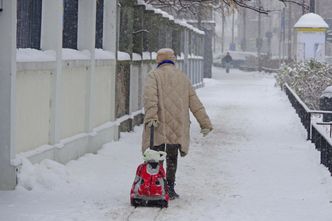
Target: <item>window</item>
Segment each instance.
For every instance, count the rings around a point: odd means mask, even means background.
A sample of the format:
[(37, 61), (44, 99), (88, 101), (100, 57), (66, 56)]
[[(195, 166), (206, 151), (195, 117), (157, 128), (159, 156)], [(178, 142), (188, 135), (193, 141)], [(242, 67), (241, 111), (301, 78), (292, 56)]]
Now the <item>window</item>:
[(104, 0), (97, 0), (96, 3), (96, 30), (95, 43), (95, 47), (98, 48), (102, 48), (103, 46), (103, 25), (104, 7)]
[(41, 29), (41, 24), (42, 4), (42, 0), (17, 0), (17, 48), (31, 48), (40, 49)]
[(64, 0), (64, 10), (63, 31), (63, 48), (68, 48), (77, 49), (77, 45), (78, 25), (78, 0)]

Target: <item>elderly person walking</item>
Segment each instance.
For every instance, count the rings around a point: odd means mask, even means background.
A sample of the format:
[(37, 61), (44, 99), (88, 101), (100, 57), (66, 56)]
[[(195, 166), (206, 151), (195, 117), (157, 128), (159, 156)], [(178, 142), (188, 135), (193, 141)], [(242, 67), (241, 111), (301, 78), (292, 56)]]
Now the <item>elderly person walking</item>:
[(156, 69), (149, 73), (145, 83), (144, 94), (144, 106), (145, 112), (143, 138), (142, 147), (143, 153), (149, 146), (150, 135), (149, 130), (153, 126), (155, 131), (154, 142), (154, 150), (161, 151), (166, 151), (167, 155), (166, 160), (166, 174), (170, 200), (180, 197), (174, 190), (177, 165), (178, 153), (183, 157), (187, 155), (189, 148), (190, 118), (189, 109), (200, 124), (201, 132), (205, 137), (213, 128), (209, 118), (203, 106), (185, 73), (175, 67), (175, 54), (171, 48), (160, 49), (157, 53), (157, 61), (158, 65)]

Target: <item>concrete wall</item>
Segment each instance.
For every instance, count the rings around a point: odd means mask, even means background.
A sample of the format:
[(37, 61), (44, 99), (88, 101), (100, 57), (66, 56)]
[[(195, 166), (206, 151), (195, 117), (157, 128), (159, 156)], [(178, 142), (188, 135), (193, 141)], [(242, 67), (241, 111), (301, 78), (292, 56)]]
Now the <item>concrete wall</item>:
[(50, 114), (51, 90), (51, 82), (52, 74), (51, 70), (30, 70), (26, 69), (17, 71), (17, 77), (16, 82), (17, 86), (16, 95), (16, 134), (17, 138), (16, 147), (16, 153), (18, 153), (31, 150), (37, 147), (49, 143)]
[(94, 103), (93, 105), (97, 107), (99, 107), (103, 106), (103, 108), (95, 108), (93, 119), (93, 127), (99, 126), (111, 120), (112, 106), (110, 97), (113, 97), (111, 85), (112, 85), (112, 78), (115, 74), (115, 69), (111, 69), (108, 67), (112, 66), (115, 67), (115, 61), (108, 61), (110, 62), (101, 61), (100, 64), (96, 66), (95, 95)]
[[(110, 124), (113, 118), (113, 109), (111, 97), (116, 95), (112, 91), (111, 86), (114, 80), (112, 80), (115, 73), (115, 59), (111, 60), (103, 60), (97, 61), (94, 69), (95, 73), (94, 86), (93, 99), (88, 99), (87, 94), (89, 90), (91, 78), (89, 78), (91, 66), (90, 60), (77, 60), (63, 61), (62, 77), (60, 82), (62, 91), (59, 101), (60, 110), (56, 119), (60, 128), (60, 134), (59, 141), (53, 144), (49, 133), (52, 133), (51, 122), (53, 107), (56, 102), (52, 93), (52, 83), (55, 77), (53, 67), (56, 66), (56, 62), (43, 62), (39, 61), (31, 62), (21, 62), (17, 63), (18, 70), (16, 80), (17, 85), (16, 90), (16, 153), (21, 155), (28, 156), (36, 162), (44, 157), (36, 157), (36, 148), (48, 146), (47, 151), (37, 151), (39, 155), (44, 152), (48, 152), (55, 147), (63, 147), (66, 143), (70, 143), (90, 136), (95, 137), (97, 131), (101, 131), (100, 127), (107, 128), (106, 124)], [(92, 131), (88, 131), (87, 126), (87, 118), (88, 110), (91, 105), (95, 108), (92, 114)], [(66, 162), (52, 152), (52, 159), (58, 158), (62, 162)], [(111, 133), (107, 141), (113, 140), (116, 136)], [(108, 126), (109, 129), (117, 125)], [(94, 101), (89, 104), (89, 100)], [(87, 143), (82, 146), (90, 145)], [(70, 159), (69, 155), (65, 157)]]

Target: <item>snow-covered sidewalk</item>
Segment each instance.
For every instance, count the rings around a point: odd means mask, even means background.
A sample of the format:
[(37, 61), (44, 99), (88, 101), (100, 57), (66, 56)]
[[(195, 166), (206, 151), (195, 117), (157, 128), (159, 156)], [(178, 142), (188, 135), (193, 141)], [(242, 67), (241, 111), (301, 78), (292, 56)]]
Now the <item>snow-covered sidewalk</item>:
[(140, 144), (142, 127), (137, 127), (133, 133), (123, 133), (120, 141), (105, 145), (96, 155), (88, 154), (64, 166), (47, 159), (38, 165), (32, 165), (25, 161), (17, 190), (12, 192), (0, 192), (0, 220), (48, 221), (133, 220), (188, 220), (263, 221), (330, 221), (332, 217), (332, 180), (326, 168), (319, 164), (319, 154), (310, 143), (306, 141), (306, 133), (283, 92), (274, 86), (274, 76), (257, 73), (249, 73), (233, 70), (229, 75), (219, 68), (214, 70), (214, 79), (205, 80), (206, 87), (197, 91), (205, 105), (214, 125), (214, 132), (202, 139), (197, 122), (192, 120), (192, 130), (191, 149), (188, 156), (179, 160), (176, 189), (181, 196), (178, 200), (171, 201), (168, 209), (146, 208), (132, 208), (129, 203), (129, 192), (137, 165), (141, 162)]

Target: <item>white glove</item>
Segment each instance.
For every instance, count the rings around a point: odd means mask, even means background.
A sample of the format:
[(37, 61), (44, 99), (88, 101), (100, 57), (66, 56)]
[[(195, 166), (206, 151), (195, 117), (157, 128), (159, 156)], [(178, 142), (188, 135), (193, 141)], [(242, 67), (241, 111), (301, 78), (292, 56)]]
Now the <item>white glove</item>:
[(159, 122), (158, 121), (153, 119), (154, 120), (151, 120), (147, 121), (146, 125), (149, 127), (153, 127), (152, 126), (156, 128), (157, 126), (158, 128)]
[(207, 136), (212, 129), (208, 129), (204, 128), (202, 129), (201, 129), (200, 133), (204, 134), (203, 135), (203, 137)]

